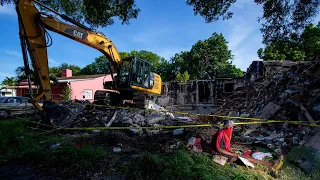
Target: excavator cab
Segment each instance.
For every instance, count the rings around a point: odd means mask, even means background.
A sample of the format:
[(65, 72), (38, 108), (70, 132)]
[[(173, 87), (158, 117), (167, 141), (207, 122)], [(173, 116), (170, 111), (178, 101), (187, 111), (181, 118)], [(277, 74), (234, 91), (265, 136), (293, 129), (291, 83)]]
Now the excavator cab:
[(151, 71), (151, 64), (148, 62), (137, 57), (131, 57), (129, 58), (123, 59), (123, 63), (119, 73), (120, 74), (115, 77), (118, 86), (119, 88), (123, 88), (127, 87), (130, 88), (133, 86), (135, 86), (148, 89), (152, 89), (153, 85), (153, 74)]
[[(149, 93), (154, 94), (158, 94), (161, 90), (161, 79), (159, 75), (155, 84), (155, 76), (157, 75), (151, 72), (151, 65), (149, 62), (142, 59), (138, 57), (128, 57), (122, 59), (122, 63), (121, 67), (114, 77), (114, 81), (110, 82), (104, 82), (104, 89), (116, 89), (119, 93), (112, 91), (97, 91), (96, 94), (97, 100), (101, 97), (111, 98), (104, 101), (107, 102), (111, 102), (111, 104), (118, 104), (122, 100), (131, 100), (135, 99), (135, 101), (141, 101), (146, 98), (146, 94)], [(145, 96), (140, 97), (140, 100), (134, 97), (136, 93), (140, 95), (144, 94)]]

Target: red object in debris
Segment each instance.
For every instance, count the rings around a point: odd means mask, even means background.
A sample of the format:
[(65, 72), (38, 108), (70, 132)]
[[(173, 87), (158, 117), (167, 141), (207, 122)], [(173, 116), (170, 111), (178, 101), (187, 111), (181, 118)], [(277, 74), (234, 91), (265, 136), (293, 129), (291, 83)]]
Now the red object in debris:
[(244, 153), (245, 155), (250, 157), (251, 155), (251, 150), (245, 150)]
[(202, 146), (202, 138), (199, 138), (194, 137), (190, 138), (187, 146), (194, 151), (198, 152), (202, 152), (203, 151)]
[(259, 152), (259, 150), (255, 150), (254, 152)]
[(77, 143), (73, 145), (75, 146), (73, 147), (80, 147), (84, 145), (82, 144)]

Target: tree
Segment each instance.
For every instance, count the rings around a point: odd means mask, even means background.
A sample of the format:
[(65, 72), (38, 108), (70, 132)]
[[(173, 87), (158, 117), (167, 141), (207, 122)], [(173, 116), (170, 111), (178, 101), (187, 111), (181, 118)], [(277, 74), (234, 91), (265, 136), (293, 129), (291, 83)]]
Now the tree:
[[(81, 75), (81, 68), (78, 66), (73, 64), (63, 63), (59, 66), (60, 71), (61, 70), (68, 69), (72, 70), (72, 75), (76, 76)], [(61, 72), (60, 75), (61, 77)]]
[[(263, 6), (263, 15), (257, 19), (262, 23), (262, 28), (260, 29), (263, 34), (263, 43), (269, 45), (275, 42), (286, 40), (292, 32), (299, 32), (317, 16), (319, 12), (320, 2), (319, 0), (253, 0), (255, 3)], [(104, 27), (114, 23), (113, 18), (117, 17), (121, 19), (123, 24), (128, 24), (130, 19), (137, 17), (141, 9), (136, 8), (135, 0), (84, 0), (74, 1), (52, 0), (38, 0), (43, 4), (50, 7), (56, 11), (65, 14), (78, 21), (89, 24), (92, 28), (97, 29), (98, 26)], [(232, 18), (233, 13), (229, 11), (230, 7), (238, 0), (186, 0), (186, 4), (193, 7), (194, 15), (200, 14), (205, 20), (208, 23), (219, 20), (221, 16), (224, 20)], [(0, 4), (13, 3), (15, 0), (0, 0)], [(47, 9), (41, 8), (43, 10)]]
[(231, 55), (231, 50), (228, 49), (227, 42), (222, 34), (213, 33), (212, 36), (205, 40), (200, 40), (193, 45), (189, 53), (184, 53), (183, 58), (183, 63), (180, 63), (182, 66), (181, 70), (183, 71), (188, 70), (192, 79), (208, 79), (216, 77), (218, 72), (215, 67), (220, 63), (224, 64), (233, 58), (232, 53)]
[(17, 83), (14, 77), (5, 77), (5, 78), (2, 82), (2, 83), (0, 84), (9, 86), (13, 86), (17, 85)]
[[(289, 0), (252, 0), (256, 3), (263, 6), (263, 15), (257, 19), (259, 20), (257, 21), (262, 22), (262, 28), (260, 29), (263, 34), (263, 43), (269, 45), (276, 42), (282, 41), (286, 41), (290, 36), (294, 32), (298, 33), (303, 30), (305, 26), (311, 22), (317, 15), (319, 13), (320, 1), (318, 0), (297, 0), (293, 1)], [(194, 7), (193, 8), (195, 15), (199, 14), (204, 17), (207, 23), (219, 20), (219, 17), (223, 17), (223, 19), (227, 19), (232, 18), (233, 13), (229, 11), (232, 4), (236, 3), (237, 0), (226, 0), (222, 1), (218, 0), (187, 0), (187, 4)]]
[(305, 58), (305, 56), (303, 51), (298, 44), (287, 42), (285, 43), (275, 43), (266, 47), (264, 50), (261, 47), (258, 51), (258, 57), (264, 60), (290, 60), (295, 61), (304, 60)]
[(242, 77), (244, 76), (243, 72), (238, 68), (230, 62), (225, 62), (227, 63), (218, 63), (216, 66), (216, 77), (219, 78), (227, 78)]
[(190, 75), (189, 75), (188, 71), (185, 71), (182, 75), (179, 71), (178, 74), (176, 76), (175, 81), (182, 82), (186, 82), (190, 79)]
[[(119, 18), (122, 22), (122, 24), (128, 24), (130, 19), (137, 18), (140, 9), (136, 8), (135, 0), (79, 0), (75, 1), (65, 0), (37, 0), (45, 5), (62, 14), (65, 14), (73, 19), (89, 25), (95, 29), (100, 26), (105, 27), (114, 23), (114, 18)], [(0, 5), (14, 3), (14, 0), (0, 0)], [(46, 9), (39, 7), (40, 10), (46, 11)]]
[(171, 81), (175, 79), (176, 75), (175, 71), (176, 67), (175, 69), (175, 64), (170, 62), (166, 60), (162, 61), (161, 61), (159, 66), (158, 66), (156, 71), (154, 72), (158, 73), (161, 77), (163, 82), (164, 81)]
[(108, 60), (107, 62), (105, 55), (104, 57), (103, 55), (96, 58), (95, 57), (95, 61), (90, 64), (86, 65), (85, 67), (81, 69), (80, 73), (84, 75), (102, 74), (105, 74), (110, 73), (109, 62)]
[(70, 101), (71, 99), (71, 97), (73, 93), (72, 88), (68, 85), (62, 90), (62, 94), (60, 94), (61, 99), (65, 101)]
[[(243, 76), (242, 71), (234, 66), (231, 61), (230, 61), (233, 57), (230, 50), (228, 49), (227, 42), (222, 34), (213, 33), (212, 36), (205, 40), (200, 40), (192, 46), (191, 51), (184, 51), (176, 54), (172, 57), (170, 61), (166, 61), (161, 63), (157, 71), (160, 74), (164, 81), (171, 81), (175, 80), (180, 81), (185, 81), (184, 77), (188, 77), (187, 79), (211, 79), (217, 77), (239, 77)], [(181, 74), (182, 71), (185, 74)]]
[(301, 35), (295, 33), (291, 35), (289, 40), (273, 43), (265, 47), (265, 49), (261, 48), (257, 52), (260, 59), (266, 60), (290, 60), (294, 61), (305, 60), (316, 60), (320, 59), (320, 23), (316, 26), (310, 24), (306, 27)]
[[(20, 82), (27, 79), (27, 76), (25, 72), (25, 68), (24, 66), (20, 66), (18, 67), (17, 67), (15, 71), (16, 75), (16, 79), (17, 83), (21, 83)], [(39, 79), (37, 78), (35, 77), (37, 77), (36, 73), (33, 68), (30, 68), (30, 78), (32, 82), (36, 85), (39, 85), (40, 83)]]
[(161, 58), (160, 56), (150, 51), (142, 50), (138, 51), (134, 50), (130, 52), (121, 52), (120, 54), (122, 58), (127, 57), (133, 56), (138, 57), (151, 63), (151, 69), (154, 73), (155, 72), (157, 68), (160, 64)]
[(320, 22), (318, 22), (318, 23), (315, 27), (313, 24), (309, 24), (305, 29), (301, 36), (302, 41), (301, 39), (303, 49), (306, 55), (306, 60), (320, 60)]

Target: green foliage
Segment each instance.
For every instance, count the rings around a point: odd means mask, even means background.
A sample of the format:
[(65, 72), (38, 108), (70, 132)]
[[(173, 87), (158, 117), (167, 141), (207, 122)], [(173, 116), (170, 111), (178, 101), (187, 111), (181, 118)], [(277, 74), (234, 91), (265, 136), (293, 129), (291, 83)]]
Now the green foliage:
[(179, 71), (178, 74), (176, 76), (175, 81), (182, 82), (186, 82), (190, 79), (190, 75), (189, 75), (188, 71), (185, 71), (182, 75)]
[(96, 58), (95, 59), (92, 63), (87, 65), (83, 68), (81, 70), (81, 74), (85, 75), (102, 74), (106, 74), (111, 72), (109, 66), (110, 63), (109, 62), (106, 58), (106, 57), (102, 55)]
[(65, 88), (65, 89), (62, 90), (62, 94), (60, 96), (62, 100), (66, 101), (70, 101), (71, 100), (72, 92), (72, 88), (71, 87), (67, 85)]
[[(74, 176), (80, 172), (85, 171), (94, 170), (94, 167), (98, 166), (98, 162), (102, 159), (106, 159), (106, 151), (99, 147), (91, 147), (85, 146), (81, 147), (67, 146), (60, 142), (64, 140), (56, 136), (50, 135), (45, 135), (30, 131), (26, 126), (27, 122), (23, 119), (12, 119), (10, 120), (6, 120), (0, 121), (0, 165), (17, 160), (21, 162), (33, 163), (36, 169), (45, 169), (47, 173), (58, 175)], [(56, 149), (49, 149), (50, 145), (55, 143), (60, 143), (62, 145)]]
[(235, 0), (227, 0), (223, 1), (211, 0), (188, 0), (186, 1), (187, 5), (193, 6), (193, 8), (195, 15), (199, 14), (203, 17), (204, 17), (206, 22), (208, 23), (210, 22), (219, 20), (219, 18), (221, 15), (223, 19), (228, 19), (232, 17), (233, 13), (228, 11), (231, 5), (237, 1)]
[(243, 77), (244, 75), (241, 69), (237, 68), (236, 66), (229, 62), (224, 62), (226, 63), (217, 63), (216, 68), (216, 77), (219, 78), (228, 78)]
[(157, 68), (156, 73), (158, 73), (161, 77), (163, 82), (174, 80), (176, 76), (176, 72), (175, 74), (176, 68), (176, 64), (174, 63), (168, 62), (170, 61), (164, 60), (166, 61), (161, 61), (159, 66)]
[[(263, 43), (267, 45), (281, 41), (287, 41), (292, 33), (301, 31), (303, 29), (319, 14), (320, 0), (314, 0), (287, 1), (279, 0), (253, 0), (255, 3), (263, 6), (263, 15), (257, 19), (262, 25), (261, 31), (263, 34)], [(50, 1), (46, 0), (38, 0), (56, 11), (67, 15), (74, 19), (90, 25), (91, 27), (97, 29), (98, 26), (105, 27), (114, 23), (114, 18), (117, 17), (122, 21), (122, 24), (128, 24), (130, 19), (138, 17), (140, 10), (136, 5), (134, 0), (86, 0), (72, 1), (54, 0)], [(231, 6), (238, 0), (186, 0), (186, 4), (193, 7), (194, 15), (200, 14), (205, 20), (208, 23), (219, 20), (221, 16), (223, 20), (232, 18), (233, 13), (229, 11)], [(0, 5), (15, 2), (12, 0), (0, 0)], [(47, 9), (41, 8), (42, 11)]]
[(264, 49), (260, 48), (257, 53), (260, 58), (264, 60), (291, 60), (295, 61), (306, 60), (320, 60), (320, 23), (316, 26), (309, 24), (300, 36), (297, 34), (292, 34), (289, 40), (270, 44)]
[[(36, 139), (32, 139), (32, 134), (28, 132), (25, 126), (24, 125), (22, 120), (14, 120), (10, 119), (12, 120), (4, 120), (0, 121), (0, 164), (5, 163), (10, 160), (15, 158), (19, 158), (21, 156), (26, 152), (32, 151), (33, 150), (37, 150), (37, 143)], [(18, 137), (23, 137), (23, 140), (22, 138)]]
[[(273, 0), (251, 0), (256, 3), (263, 6), (263, 15), (257, 20), (262, 23), (262, 28), (260, 29), (263, 34), (263, 40), (264, 44), (269, 45), (276, 42), (288, 40), (291, 34), (303, 30), (305, 26), (309, 23), (316, 17), (319, 12), (320, 2), (319, 0), (295, 1)], [(199, 14), (204, 17), (207, 23), (219, 20), (219, 16), (224, 19), (228, 19), (232, 17), (233, 13), (229, 11), (232, 4), (236, 3), (237, 0), (227, 0), (223, 1), (217, 0), (187, 0), (187, 4), (193, 7), (193, 9), (196, 15)]]
[(60, 66), (56, 67), (50, 67), (49, 70), (50, 80), (56, 81), (58, 77), (59, 78), (60, 78), (62, 74), (62, 70), (67, 69), (73, 70), (72, 71), (72, 75), (75, 76), (82, 75), (81, 70), (81, 68), (79, 66), (71, 64), (66, 63), (62, 63)]
[[(223, 166), (219, 165), (212, 161), (212, 156), (202, 153), (191, 152), (185, 149), (179, 150), (171, 154), (151, 154), (148, 152), (139, 152), (129, 158), (127, 154), (110, 153), (110, 147), (102, 147), (91, 142), (89, 146), (73, 147), (74, 143), (85, 142), (88, 136), (77, 134), (77, 136), (64, 134), (64, 136), (43, 134), (27, 128), (26, 125), (32, 125), (23, 119), (0, 120), (0, 165), (5, 165), (9, 163), (17, 161), (23, 165), (25, 163), (32, 164), (34, 168), (58, 178), (57, 176), (62, 176), (69, 178), (84, 179), (80, 176), (87, 178), (87, 174), (96, 173), (96, 171), (104, 173), (103, 175), (120, 175), (127, 179), (206, 179), (210, 180), (215, 179), (275, 179), (266, 172), (261, 171), (257, 169), (249, 169), (243, 166), (238, 165), (233, 169), (228, 162)], [(320, 156), (318, 151), (313, 151), (303, 146), (293, 148), (290, 152), (286, 154), (284, 164), (281, 170), (279, 171), (280, 179), (320, 179)], [(308, 177), (299, 167), (299, 161), (303, 158), (312, 163), (312, 168), (311, 173)], [(59, 149), (49, 149), (51, 144), (60, 143)], [(96, 136), (95, 140), (99, 141)]]
[[(26, 80), (27, 78), (27, 74), (26, 76), (25, 69), (27, 69), (23, 66), (18, 66), (20, 67), (17, 67), (15, 71), (16, 75), (16, 79), (17, 83), (19, 83), (23, 80)], [(37, 75), (33, 68), (30, 68), (30, 78), (31, 80), (35, 85), (39, 85), (40, 84), (40, 80), (37, 78), (36, 79)]]
[(305, 56), (304, 53), (297, 44), (293, 43), (279, 43), (272, 45), (268, 46), (263, 50), (258, 49), (258, 55), (261, 59), (266, 60), (290, 60), (295, 61), (304, 60)]
[(5, 78), (2, 82), (2, 83), (0, 84), (9, 86), (13, 86), (17, 85), (17, 82), (14, 77), (5, 77)]
[(305, 29), (301, 36), (303, 49), (306, 54), (306, 60), (320, 60), (320, 22), (318, 22), (317, 26), (312, 25), (314, 24), (309, 24)]
[(241, 70), (232, 65), (230, 61), (233, 57), (230, 50), (228, 49), (227, 42), (222, 34), (213, 33), (212, 36), (205, 40), (200, 40), (192, 46), (191, 50), (175, 54), (175, 56), (171, 58), (172, 64), (173, 64), (168, 71), (174, 73), (178, 75), (178, 72), (183, 72), (188, 71), (190, 74), (190, 79), (211, 79), (215, 77), (237, 77), (242, 76)]
[[(81, 75), (81, 68), (78, 66), (73, 64), (63, 63), (58, 67), (60, 70), (68, 69), (72, 70), (72, 75), (75, 76)], [(59, 75), (60, 75), (61, 78), (61, 70)]]
[[(304, 146), (297, 146), (299, 147), (294, 147), (287, 155), (285, 158), (284, 166), (281, 171), (280, 174), (283, 180), (284, 179), (320, 179), (320, 155), (318, 151), (314, 151)], [(303, 170), (299, 168), (299, 161), (302, 161), (302, 158), (312, 163), (312, 167), (311, 172), (309, 176), (307, 176)]]
[(320, 5), (320, 1), (317, 0), (299, 1), (267, 0), (253, 0), (258, 4), (263, 5), (263, 16), (259, 18), (259, 21), (262, 21), (262, 26), (261, 31), (263, 34), (263, 40), (264, 44), (269, 45), (276, 42), (285, 41), (289, 40), (292, 33), (298, 33), (304, 29), (318, 14)]
[(127, 57), (133, 56), (138, 57), (151, 63), (152, 66), (151, 71), (155, 72), (157, 68), (160, 64), (161, 58), (160, 56), (150, 51), (142, 50), (138, 51), (134, 50), (130, 52), (121, 52), (120, 54), (122, 58)]
[[(127, 174), (129, 179), (176, 179), (180, 180), (191, 179), (202, 179), (209, 180), (216, 179), (220, 180), (231, 179), (273, 179), (269, 175), (249, 170), (245, 168), (238, 166), (238, 168), (231, 168), (228, 162), (225, 166), (219, 165), (212, 161), (212, 158), (200, 153), (196, 153), (188, 152), (184, 150), (181, 150), (169, 156), (147, 154), (136, 159), (130, 164), (123, 174)], [(148, 163), (148, 166), (144, 165)]]
[[(38, 1), (60, 13), (65, 14), (74, 19), (83, 23), (89, 24), (92, 28), (96, 28), (100, 26), (105, 27), (114, 23), (114, 18), (119, 18), (122, 22), (122, 24), (128, 24), (130, 19), (137, 18), (140, 9), (136, 8), (135, 0), (124, 0), (126, 1), (120, 0), (86, 0), (70, 1), (60, 0), (40, 0)], [(14, 3), (14, 0), (0, 0), (0, 5), (11, 3)], [(46, 11), (46, 9), (40, 7), (41, 10)]]

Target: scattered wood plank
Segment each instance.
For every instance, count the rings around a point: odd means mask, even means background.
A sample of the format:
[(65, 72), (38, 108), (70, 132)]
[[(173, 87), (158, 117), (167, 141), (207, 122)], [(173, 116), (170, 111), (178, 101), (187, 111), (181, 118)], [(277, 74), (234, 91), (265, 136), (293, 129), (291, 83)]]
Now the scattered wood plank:
[(316, 124), (312, 117), (306, 109), (302, 104), (298, 105), (300, 106), (300, 108), (304, 113), (306, 117), (309, 121), (310, 123), (315, 124)]

